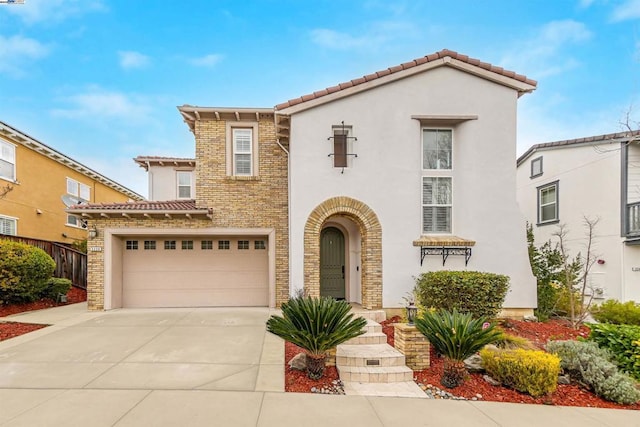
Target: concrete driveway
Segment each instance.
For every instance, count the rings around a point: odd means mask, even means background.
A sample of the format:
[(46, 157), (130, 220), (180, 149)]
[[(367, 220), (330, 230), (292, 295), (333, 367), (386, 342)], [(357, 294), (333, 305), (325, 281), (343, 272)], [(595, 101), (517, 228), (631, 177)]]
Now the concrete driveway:
[(84, 304), (68, 307), (68, 319), (63, 310), (32, 313), (13, 316), (11, 320), (36, 323), (49, 323), (54, 325), (23, 337), (0, 343), (0, 388), (81, 389), (115, 389), (273, 391), (283, 391), (283, 347), (281, 339), (265, 332), (265, 323), (271, 312), (266, 308), (123, 309), (97, 313), (87, 313)]

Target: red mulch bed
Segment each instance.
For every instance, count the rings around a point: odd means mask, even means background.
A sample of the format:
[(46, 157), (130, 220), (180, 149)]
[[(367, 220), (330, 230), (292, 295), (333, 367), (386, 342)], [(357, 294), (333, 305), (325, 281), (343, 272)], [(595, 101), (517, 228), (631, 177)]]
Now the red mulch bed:
[[(577, 385), (559, 385), (556, 391), (550, 395), (537, 398), (500, 386), (492, 386), (483, 380), (482, 374), (470, 374), (468, 379), (460, 386), (454, 389), (448, 389), (440, 384), (440, 380), (443, 370), (443, 359), (437, 356), (432, 347), (431, 352), (431, 365), (429, 369), (415, 372), (414, 379), (421, 384), (430, 384), (455, 395), (470, 399), (480, 394), (483, 401), (589, 407), (625, 409), (640, 410), (640, 404), (628, 405), (620, 405), (600, 398)], [(501, 327), (510, 334), (527, 338), (540, 348), (544, 346), (548, 340), (556, 340), (575, 339), (580, 336), (585, 338), (590, 331), (586, 325), (575, 331), (566, 321), (554, 319), (546, 322), (528, 322), (513, 320), (502, 321)], [(292, 370), (288, 367), (288, 363), (291, 358), (303, 350), (290, 343), (285, 342), (285, 392), (302, 392), (309, 393), (312, 387), (320, 388), (330, 386), (332, 382), (338, 378), (336, 367), (328, 367), (322, 380), (315, 381), (308, 379), (304, 372)], [(401, 320), (396, 316), (382, 322), (383, 331), (387, 336), (387, 342), (393, 346), (394, 340), (393, 324)]]
[[(76, 303), (86, 301), (86, 291), (80, 288), (72, 287), (67, 294), (67, 303), (59, 303), (53, 300), (48, 299), (44, 299), (30, 303), (5, 305), (0, 305), (0, 318), (14, 314)], [(0, 322), (0, 341), (1, 341), (31, 332), (38, 329), (44, 328), (49, 325), (30, 324), (15, 322)]]

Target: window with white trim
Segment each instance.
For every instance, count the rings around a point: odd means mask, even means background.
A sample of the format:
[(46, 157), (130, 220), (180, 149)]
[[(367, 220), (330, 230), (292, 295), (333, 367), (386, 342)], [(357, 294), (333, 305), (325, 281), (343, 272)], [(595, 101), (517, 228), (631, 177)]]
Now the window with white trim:
[(177, 199), (191, 199), (192, 197), (191, 191), (192, 185), (192, 171), (176, 171), (177, 179)]
[(537, 188), (538, 218), (538, 225), (541, 225), (555, 223), (559, 221), (558, 200), (559, 181), (555, 181), (555, 182), (544, 185)]
[(422, 165), (422, 169), (427, 170), (452, 170), (452, 129), (423, 129), (422, 140), (422, 150), (423, 156)]
[(229, 250), (230, 248), (230, 241), (228, 240), (219, 240), (218, 243), (218, 249), (221, 250)]
[(156, 248), (156, 241), (154, 240), (145, 240), (144, 243), (144, 249), (147, 250), (155, 250)]
[(138, 241), (136, 240), (126, 240), (126, 242), (125, 246), (126, 250), (138, 250)]
[(15, 155), (16, 149), (14, 145), (0, 140), (0, 177), (11, 181), (15, 181), (16, 177), (15, 168)]
[(254, 243), (254, 249), (257, 250), (265, 250), (266, 248), (266, 244), (265, 240), (256, 240)]
[(236, 175), (248, 176), (252, 175), (252, 147), (253, 135), (252, 137), (253, 129), (251, 128), (232, 128), (233, 146), (233, 174)]
[(66, 178), (67, 189), (67, 193), (85, 201), (90, 201), (90, 186), (79, 182), (71, 178)]
[(17, 235), (17, 219), (12, 217), (0, 216), (0, 234), (9, 235)]
[(164, 243), (164, 249), (167, 250), (175, 250), (176, 248), (176, 241), (174, 240), (165, 240)]
[(66, 225), (69, 226), (85, 229), (87, 229), (87, 222), (81, 217), (76, 215), (68, 214), (67, 215), (67, 220)]
[(194, 249), (194, 245), (192, 240), (183, 240), (181, 243), (181, 249), (184, 250), (192, 250)]
[(423, 226), (423, 233), (451, 233), (452, 227), (452, 177), (423, 177), (422, 202)]
[(213, 248), (213, 241), (211, 240), (202, 240), (201, 243), (201, 249), (204, 250), (212, 250)]

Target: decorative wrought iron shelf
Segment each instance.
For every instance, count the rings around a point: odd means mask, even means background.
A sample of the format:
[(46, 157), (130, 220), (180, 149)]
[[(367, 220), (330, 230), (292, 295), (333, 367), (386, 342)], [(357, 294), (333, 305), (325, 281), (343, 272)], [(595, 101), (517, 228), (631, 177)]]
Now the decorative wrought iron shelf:
[(440, 247), (428, 246), (420, 246), (421, 254), (421, 258), (420, 265), (423, 265), (424, 258), (428, 255), (437, 255), (442, 257), (443, 267), (446, 263), (447, 259), (450, 255), (459, 256), (465, 256), (465, 266), (467, 266), (469, 260), (472, 254), (472, 247), (458, 247), (444, 246)]

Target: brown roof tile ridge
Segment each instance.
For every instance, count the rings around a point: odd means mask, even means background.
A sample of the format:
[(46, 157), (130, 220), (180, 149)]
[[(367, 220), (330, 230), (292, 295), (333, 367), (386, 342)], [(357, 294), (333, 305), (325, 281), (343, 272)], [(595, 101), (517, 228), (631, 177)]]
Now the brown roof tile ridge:
[(478, 60), (449, 49), (442, 49), (440, 51), (394, 66), (345, 82), (340, 83), (334, 86), (292, 99), (276, 105), (274, 110), (279, 110), (293, 106), (337, 92), (352, 87), (375, 80), (379, 78), (443, 58), (449, 57), (489, 71), (533, 86), (537, 86), (537, 81), (528, 78), (513, 71)]

